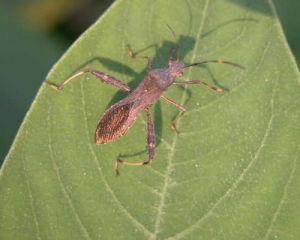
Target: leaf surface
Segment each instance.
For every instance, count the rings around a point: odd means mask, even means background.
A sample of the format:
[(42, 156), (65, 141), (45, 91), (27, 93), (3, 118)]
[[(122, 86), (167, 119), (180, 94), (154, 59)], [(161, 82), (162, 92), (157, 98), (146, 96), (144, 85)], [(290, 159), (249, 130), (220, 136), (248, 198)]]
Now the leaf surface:
[(121, 175), (115, 178), (113, 170), (115, 161), (119, 154), (126, 161), (137, 162), (147, 160), (146, 141), (146, 114), (142, 113), (135, 124), (124, 136), (109, 144), (99, 146), (94, 144), (95, 129), (102, 114), (109, 106), (125, 97), (127, 93), (101, 82), (94, 76), (87, 74), (74, 80), (61, 91), (55, 91), (45, 84), (41, 88), (23, 123), (1, 170), (0, 181), (0, 239), (276, 239), (300, 239), (299, 189), (300, 115), (299, 73), (288, 47), (271, 1), (229, 1), (190, 0), (154, 1), (122, 0), (114, 3), (108, 11), (75, 42), (49, 73), (47, 80), (58, 85), (74, 73), (87, 68), (93, 68), (111, 75), (126, 83), (134, 89), (146, 74), (147, 64), (143, 59), (130, 59), (126, 46), (129, 42), (136, 54), (153, 57), (153, 68), (165, 67), (175, 44), (166, 23), (174, 29), (181, 45), (181, 59), (188, 63), (198, 62), (211, 59), (220, 59), (238, 63), (246, 67), (244, 71), (226, 64), (210, 64), (186, 69), (183, 80), (203, 80), (212, 85), (228, 90), (228, 93), (217, 93), (203, 86), (171, 87), (165, 95), (186, 107), (187, 112), (178, 122), (177, 127), (181, 134), (177, 135), (167, 125), (178, 113), (178, 109), (162, 100), (152, 108), (157, 144), (153, 165), (140, 167), (120, 166)]

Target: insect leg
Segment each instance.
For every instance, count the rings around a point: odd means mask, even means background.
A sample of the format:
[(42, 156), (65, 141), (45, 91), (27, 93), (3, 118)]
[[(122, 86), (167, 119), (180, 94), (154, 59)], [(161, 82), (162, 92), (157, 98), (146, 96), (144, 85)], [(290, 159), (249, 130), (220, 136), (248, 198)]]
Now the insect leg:
[(57, 86), (51, 83), (46, 80), (46, 81), (50, 86), (51, 87), (56, 90), (62, 90), (64, 87), (66, 85), (73, 79), (78, 77), (79, 76), (89, 72), (91, 73), (102, 80), (103, 81), (107, 83), (117, 87), (123, 90), (130, 92), (131, 90), (129, 86), (120, 80), (114, 77), (102, 72), (92, 69), (88, 69), (84, 70), (75, 74), (66, 80), (59, 86)]
[(185, 107), (181, 105), (166, 97), (162, 95), (161, 97), (181, 110), (180, 114), (178, 115), (177, 116), (174, 120), (169, 123), (169, 125), (178, 135), (179, 133), (176, 128), (175, 125), (176, 122), (183, 116), (186, 111)]
[(121, 163), (127, 165), (132, 165), (137, 166), (142, 165), (151, 164), (154, 158), (155, 150), (155, 138), (154, 127), (151, 115), (151, 113), (148, 107), (145, 109), (147, 113), (148, 122), (147, 124), (148, 130), (147, 143), (149, 156), (149, 160), (144, 162), (139, 162), (135, 163), (124, 161), (119, 158), (116, 160), (114, 169), (117, 176), (119, 173), (118, 168), (118, 164)]
[(147, 124), (148, 130), (148, 134), (147, 138), (148, 148), (149, 158), (148, 163), (151, 164), (154, 158), (155, 150), (155, 136), (154, 127), (151, 115), (149, 108), (145, 108), (145, 109), (147, 113), (148, 122)]
[(228, 91), (218, 88), (217, 88), (206, 83), (200, 80), (196, 80), (192, 81), (178, 82), (173, 82), (174, 85), (178, 85), (193, 84), (202, 84), (218, 92), (226, 92)]
[(147, 59), (148, 63), (148, 72), (152, 70), (152, 58), (145, 56), (135, 56), (130, 45), (129, 44), (127, 45), (129, 52), (129, 54), (132, 59), (137, 58), (142, 58)]

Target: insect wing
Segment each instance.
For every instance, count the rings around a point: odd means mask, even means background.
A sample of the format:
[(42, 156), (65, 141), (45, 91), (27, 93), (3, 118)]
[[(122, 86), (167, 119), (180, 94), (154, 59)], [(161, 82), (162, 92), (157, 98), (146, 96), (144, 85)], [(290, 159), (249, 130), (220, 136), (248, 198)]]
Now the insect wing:
[(135, 121), (136, 118), (130, 118), (132, 108), (134, 104), (133, 102), (127, 103), (123, 103), (119, 102), (108, 109), (104, 114), (100, 121), (96, 130), (95, 140), (96, 144), (105, 144), (114, 140), (125, 134), (130, 127)]

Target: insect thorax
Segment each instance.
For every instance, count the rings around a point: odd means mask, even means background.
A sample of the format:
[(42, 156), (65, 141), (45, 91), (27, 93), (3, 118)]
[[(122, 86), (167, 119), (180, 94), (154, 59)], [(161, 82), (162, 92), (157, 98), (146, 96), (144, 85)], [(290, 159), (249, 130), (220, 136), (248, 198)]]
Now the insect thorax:
[(170, 85), (174, 82), (175, 78), (175, 77), (170, 74), (171, 72), (169, 68), (164, 68), (160, 69), (156, 69), (149, 72), (149, 75), (153, 83), (155, 82), (161, 89), (162, 91), (166, 91)]

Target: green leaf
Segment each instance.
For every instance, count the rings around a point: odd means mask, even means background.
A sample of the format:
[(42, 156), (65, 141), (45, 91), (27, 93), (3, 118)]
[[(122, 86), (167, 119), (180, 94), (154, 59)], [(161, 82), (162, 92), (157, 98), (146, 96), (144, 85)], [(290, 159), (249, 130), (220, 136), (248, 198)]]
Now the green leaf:
[(111, 143), (99, 146), (94, 144), (94, 134), (99, 118), (108, 107), (123, 98), (126, 94), (88, 74), (72, 81), (63, 91), (55, 91), (46, 84), (42, 86), (23, 123), (1, 170), (0, 187), (0, 239), (276, 239), (300, 239), (299, 169), (300, 137), (300, 109), (299, 74), (293, 57), (288, 47), (271, 1), (210, 1), (206, 0), (182, 1), (151, 1), (117, 1), (90, 29), (88, 29), (73, 45), (49, 73), (48, 80), (58, 85), (71, 75), (85, 68), (93, 68), (112, 75), (135, 88), (146, 74), (147, 64), (143, 59), (130, 59), (125, 44), (130, 43), (135, 53), (152, 57), (154, 68), (165, 67), (175, 43), (166, 23), (175, 30), (181, 45), (181, 59), (188, 63), (212, 59), (221, 59), (238, 63), (246, 67), (244, 71), (226, 64), (210, 64), (200, 67), (192, 67), (185, 70), (184, 80), (203, 80), (212, 85), (229, 90), (229, 93), (217, 93), (203, 86), (171, 87), (165, 95), (186, 107), (187, 112), (176, 125), (182, 134), (177, 135), (167, 125), (178, 113), (178, 109), (162, 100), (152, 108), (156, 134), (156, 155), (152, 165), (140, 167), (120, 166), (121, 175), (116, 177), (113, 170), (116, 159), (120, 153), (125, 161), (136, 162), (147, 160), (146, 141), (146, 116), (143, 112), (127, 134)]

